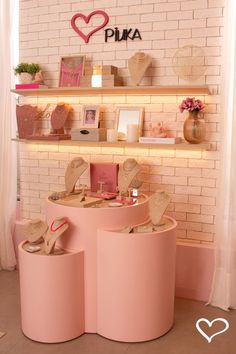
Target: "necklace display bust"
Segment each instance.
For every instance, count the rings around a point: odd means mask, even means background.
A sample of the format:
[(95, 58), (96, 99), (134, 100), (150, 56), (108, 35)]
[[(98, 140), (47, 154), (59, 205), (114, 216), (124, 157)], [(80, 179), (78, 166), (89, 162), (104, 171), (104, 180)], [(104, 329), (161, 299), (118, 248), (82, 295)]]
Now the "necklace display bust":
[(89, 164), (80, 157), (75, 157), (77, 158), (72, 159), (68, 165), (66, 170), (65, 177), (65, 183), (66, 191), (69, 193), (73, 193), (75, 188), (76, 183), (80, 177), (87, 168)]
[(171, 198), (165, 191), (161, 190), (159, 191), (157, 191), (150, 197), (149, 202), (149, 213), (151, 221), (154, 226), (158, 225), (167, 207), (170, 202)]
[(46, 222), (40, 219), (33, 219), (35, 220), (30, 220), (24, 227), (23, 231), (24, 235), (29, 243), (34, 243), (34, 244), (38, 243), (42, 241), (42, 238), (46, 232), (48, 228), (48, 226)]
[(44, 245), (45, 253), (48, 254), (53, 253), (54, 251), (55, 244), (57, 239), (68, 229), (69, 225), (69, 224), (66, 218), (62, 217), (57, 217), (51, 224), (45, 236), (45, 240)]
[(127, 194), (129, 188), (137, 174), (141, 171), (141, 167), (134, 158), (130, 158), (126, 160), (125, 160), (122, 165), (120, 165), (118, 176), (118, 185), (119, 193), (124, 195)]
[(128, 61), (128, 67), (132, 81), (134, 85), (139, 85), (147, 69), (150, 65), (152, 60), (150, 56), (147, 54), (143, 52), (136, 52)]

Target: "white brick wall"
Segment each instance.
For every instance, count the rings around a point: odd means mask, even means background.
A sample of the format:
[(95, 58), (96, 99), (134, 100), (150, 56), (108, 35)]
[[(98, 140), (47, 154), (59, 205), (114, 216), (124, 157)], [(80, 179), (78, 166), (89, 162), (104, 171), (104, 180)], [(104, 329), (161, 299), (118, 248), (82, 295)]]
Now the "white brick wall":
[[(219, 158), (218, 145), (220, 141), (220, 98), (218, 94), (220, 87), (222, 33), (224, 0), (93, 0), (89, 1), (63, 0), (20, 0), (20, 60), (40, 63), (44, 70), (46, 82), (50, 86), (58, 86), (58, 73), (60, 57), (66, 55), (86, 55), (87, 61), (94, 64), (104, 64), (117, 65), (125, 85), (131, 85), (126, 61), (138, 50), (144, 51), (152, 56), (152, 65), (147, 71), (141, 85), (194, 85), (209, 84), (216, 94), (199, 98), (206, 101), (207, 109), (205, 116), (207, 127), (207, 140), (211, 142), (214, 151), (197, 151), (193, 150), (116, 148), (85, 146), (63, 146), (55, 144), (20, 144), (20, 176), (22, 216), (26, 218), (44, 217), (44, 199), (50, 192), (63, 190), (65, 167), (71, 158), (80, 155), (89, 162), (94, 161), (120, 162), (131, 156), (137, 159), (142, 165), (143, 191), (153, 192), (158, 188), (165, 188), (173, 198), (167, 212), (179, 221), (178, 237), (187, 241), (202, 242), (212, 242), (214, 238), (214, 227), (216, 207), (215, 203)], [(178, 105), (186, 96), (142, 96), (116, 96), (80, 97), (50, 97), (28, 98), (26, 102), (44, 107), (48, 103), (66, 101), (74, 107), (73, 116), (67, 124), (68, 128), (79, 126), (83, 104), (101, 104), (101, 121), (104, 126), (113, 127), (115, 118), (116, 105), (143, 106), (145, 110), (144, 133), (148, 135), (150, 128), (150, 122), (163, 121), (170, 136), (182, 136), (183, 124), (186, 114), (179, 114)], [(97, 9), (103, 9), (110, 15), (108, 27), (129, 28), (139, 28), (143, 41), (112, 42), (105, 43), (103, 29), (92, 36), (89, 43), (85, 44), (70, 26), (70, 18), (79, 11), (86, 15)], [(196, 81), (187, 82), (177, 76), (172, 70), (172, 58), (177, 48), (188, 44), (202, 46), (206, 55), (206, 73)], [(86, 183), (90, 181), (87, 173), (81, 180)], [(48, 132), (49, 122), (43, 122), (43, 128)], [(93, 23), (99, 23), (98, 19), (94, 18)]]

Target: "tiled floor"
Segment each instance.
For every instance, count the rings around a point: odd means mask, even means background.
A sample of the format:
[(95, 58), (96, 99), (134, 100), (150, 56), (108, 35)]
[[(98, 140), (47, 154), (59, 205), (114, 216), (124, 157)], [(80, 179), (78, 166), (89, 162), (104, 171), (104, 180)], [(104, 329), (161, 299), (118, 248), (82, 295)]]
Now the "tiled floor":
[[(95, 334), (86, 334), (74, 340), (65, 343), (57, 344), (44, 344), (35, 342), (27, 338), (22, 334), (20, 326), (20, 309), (18, 272), (8, 272), (2, 271), (0, 274), (0, 332), (7, 332), (5, 336), (0, 339), (0, 354), (46, 354), (50, 353), (61, 354), (147, 354), (236, 354), (236, 311), (227, 312), (205, 305), (200, 302), (181, 299), (176, 299), (175, 312), (175, 321), (173, 329), (161, 338), (149, 342), (141, 343), (122, 343), (109, 340)], [(208, 343), (197, 331), (195, 327), (196, 321), (200, 318), (205, 318), (211, 321), (212, 320), (221, 317), (229, 321), (230, 328), (225, 332), (213, 338), (212, 343)], [(222, 324), (215, 324), (212, 329), (202, 326), (209, 335), (223, 328)]]

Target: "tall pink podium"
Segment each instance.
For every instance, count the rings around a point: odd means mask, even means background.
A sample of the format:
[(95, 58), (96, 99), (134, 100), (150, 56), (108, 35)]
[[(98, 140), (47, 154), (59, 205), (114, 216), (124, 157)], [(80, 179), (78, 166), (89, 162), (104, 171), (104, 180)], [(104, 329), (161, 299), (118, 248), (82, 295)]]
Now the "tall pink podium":
[[(173, 324), (174, 298), (175, 250), (175, 232), (176, 224), (175, 220), (168, 218), (172, 226), (162, 231), (149, 233), (134, 233), (128, 234), (118, 231), (127, 226), (145, 223), (148, 219), (148, 197), (144, 196), (141, 201), (134, 205), (119, 207), (110, 207), (106, 205), (96, 208), (82, 208), (67, 206), (48, 200), (46, 212), (48, 225), (58, 216), (67, 217), (70, 222), (70, 227), (57, 244), (68, 252), (64, 255), (58, 256), (39, 256), (28, 254), (20, 247), (20, 259), (22, 310), (22, 325), (23, 331), (29, 338), (40, 341), (57, 342), (70, 339), (84, 332), (91, 333), (97, 333), (110, 339), (128, 342), (135, 342), (151, 340), (160, 336), (167, 332)], [(50, 266), (50, 262), (54, 264), (49, 274), (52, 278), (59, 279), (61, 270), (71, 273), (70, 277), (74, 279), (75, 285), (72, 280), (70, 286), (73, 293), (69, 292), (63, 295), (63, 285), (58, 302), (58, 308), (60, 300), (64, 304), (66, 295), (79, 318), (75, 318), (70, 309), (68, 313), (67, 324), (70, 333), (63, 337), (62, 333), (55, 335), (53, 328), (54, 317), (50, 323), (50, 305), (59, 290), (59, 284), (47, 284), (48, 291), (43, 290), (41, 286), (36, 283), (39, 278), (42, 286), (45, 281), (46, 271)], [(47, 311), (43, 311), (44, 323), (49, 323), (45, 331), (42, 326), (31, 322), (34, 312), (41, 322), (39, 311), (43, 302), (36, 303), (29, 297), (33, 295), (33, 291), (26, 288), (36, 285), (38, 296), (42, 293), (47, 299)], [(77, 260), (67, 265), (69, 255), (79, 256)], [(34, 264), (36, 270), (37, 278), (29, 268)], [(69, 326), (70, 316), (73, 325)], [(43, 330), (43, 335), (37, 334)], [(29, 322), (34, 328), (30, 329)], [(77, 326), (77, 332), (73, 330)]]
[(118, 232), (99, 230), (98, 235), (98, 253), (97, 272), (98, 278), (97, 307), (98, 311), (97, 332), (107, 338), (119, 341), (130, 342), (136, 342), (145, 341), (157, 338), (166, 333), (173, 325), (174, 308), (175, 276), (175, 237), (173, 232), (176, 226), (176, 222), (173, 219), (167, 218), (173, 221), (172, 227), (162, 232), (142, 233), (135, 233), (127, 234)]
[(20, 277), (21, 315), (22, 329), (24, 334), (31, 339), (41, 342), (54, 343), (67, 341), (77, 337), (84, 333), (84, 251), (65, 252), (65, 254), (56, 256), (38, 255), (26, 252), (23, 248), (24, 242), (19, 245), (19, 269)]
[(149, 213), (148, 210), (148, 199), (145, 195), (138, 204), (129, 206), (117, 207), (112, 207), (106, 206), (99, 208), (80, 208), (62, 205), (47, 200), (46, 211), (47, 219), (49, 224), (58, 216), (65, 216), (69, 219), (71, 227), (67, 234), (58, 242), (60, 247), (71, 250), (76, 249), (84, 250), (84, 277), (85, 281), (84, 285), (85, 289), (85, 332), (90, 333), (97, 333), (97, 233), (98, 229), (120, 229), (130, 225), (135, 225), (147, 221)]

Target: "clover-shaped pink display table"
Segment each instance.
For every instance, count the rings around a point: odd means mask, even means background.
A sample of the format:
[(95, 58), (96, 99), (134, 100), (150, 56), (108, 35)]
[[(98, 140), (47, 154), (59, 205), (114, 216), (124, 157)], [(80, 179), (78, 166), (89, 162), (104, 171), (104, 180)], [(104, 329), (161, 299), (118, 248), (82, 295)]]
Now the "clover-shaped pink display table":
[[(137, 233), (126, 233), (121, 230), (131, 225), (145, 224), (149, 219), (148, 199), (147, 195), (142, 195), (136, 204), (118, 207), (110, 207), (107, 200), (95, 207), (82, 208), (58, 201), (47, 200), (46, 212), (48, 224), (58, 217), (67, 217), (70, 223), (70, 227), (56, 244), (67, 251), (64, 255), (52, 256), (44, 256), (29, 254), (22, 249), (20, 259), (21, 275), (23, 287), (21, 295), (27, 294), (27, 299), (23, 301), (22, 314), (23, 332), (32, 339), (49, 342), (58, 342), (68, 340), (83, 332), (100, 334), (110, 339), (128, 342), (134, 342), (145, 341), (157, 338), (167, 332), (173, 324), (174, 302), (175, 256), (175, 235), (176, 221), (168, 217), (164, 217), (168, 222), (168, 226), (158, 231)], [(68, 317), (64, 320), (68, 327), (72, 323), (66, 337), (60, 334), (55, 341), (55, 328), (58, 324), (56, 312), (60, 305), (60, 300), (62, 308), (66, 309), (69, 302), (75, 309), (74, 313), (68, 312)], [(44, 315), (44, 320), (46, 331), (34, 321), (35, 313), (39, 315), (38, 308), (43, 308), (40, 292), (46, 293), (44, 287), (48, 287), (50, 294)], [(71, 296), (62, 284), (58, 295), (59, 283), (54, 286), (47, 285), (60, 278), (62, 272), (63, 278), (67, 274), (74, 282), (69, 283)], [(27, 281), (38, 289), (37, 302), (37, 307), (27, 291)], [(33, 279), (33, 270), (30, 266), (30, 256), (37, 272), (37, 278)], [(52, 307), (54, 312), (50, 312), (50, 302), (59, 297), (56, 307)], [(44, 330), (44, 337), (40, 339), (35, 333)], [(33, 324), (34, 330), (29, 330), (29, 323)], [(73, 269), (73, 257), (75, 266), (81, 269)], [(40, 286), (37, 285), (37, 279), (40, 279)], [(53, 265), (51, 271), (50, 261)]]

